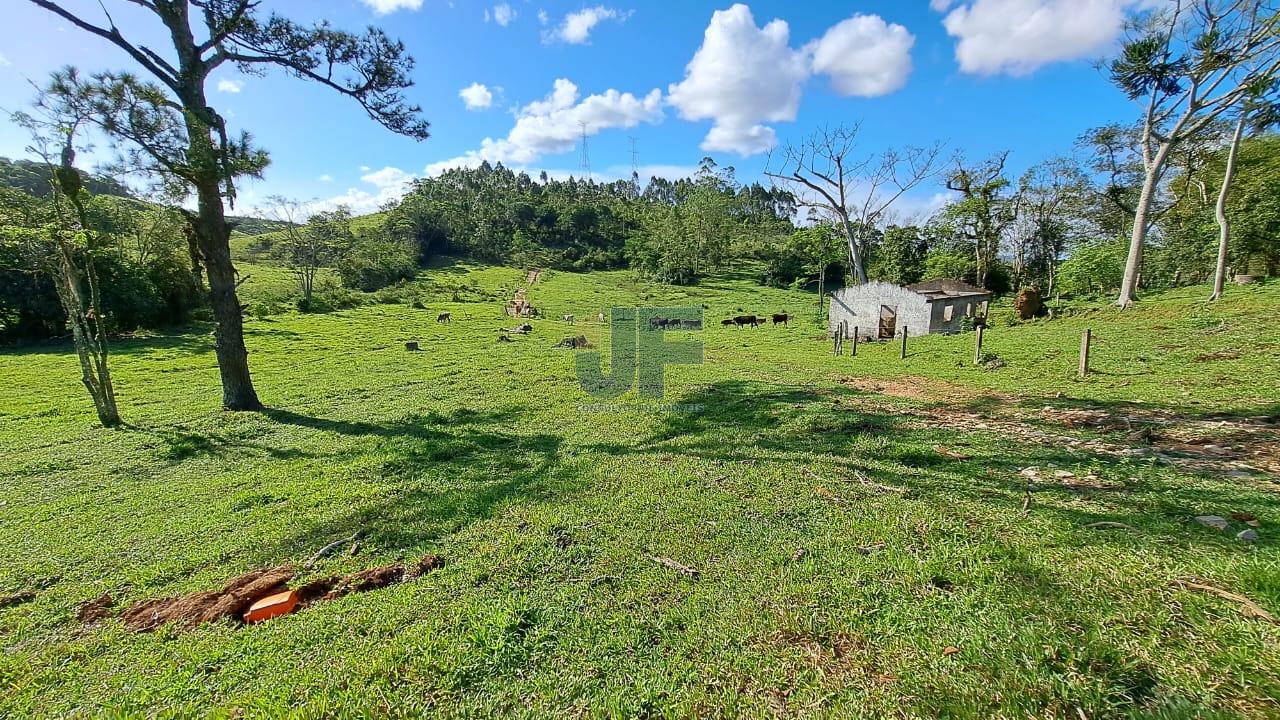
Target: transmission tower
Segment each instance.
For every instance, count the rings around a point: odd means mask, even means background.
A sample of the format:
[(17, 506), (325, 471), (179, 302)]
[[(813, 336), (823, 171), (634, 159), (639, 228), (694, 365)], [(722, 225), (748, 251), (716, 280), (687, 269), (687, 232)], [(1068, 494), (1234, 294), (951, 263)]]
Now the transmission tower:
[(581, 151), (580, 168), (586, 175), (588, 180), (591, 181), (592, 177), (589, 154), (588, 143), (587, 124), (584, 122), (580, 122), (581, 132)]
[(630, 142), (632, 175), (630, 180), (632, 187), (633, 194), (639, 196), (638, 154), (637, 139), (633, 136), (627, 136)]

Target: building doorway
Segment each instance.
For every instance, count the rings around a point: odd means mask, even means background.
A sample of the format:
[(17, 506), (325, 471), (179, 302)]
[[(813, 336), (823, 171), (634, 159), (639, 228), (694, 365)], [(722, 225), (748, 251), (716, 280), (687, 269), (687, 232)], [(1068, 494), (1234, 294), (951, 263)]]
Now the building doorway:
[(881, 339), (891, 339), (895, 337), (896, 333), (896, 320), (897, 306), (892, 306), (882, 305), (880, 311), (879, 332), (878, 337)]

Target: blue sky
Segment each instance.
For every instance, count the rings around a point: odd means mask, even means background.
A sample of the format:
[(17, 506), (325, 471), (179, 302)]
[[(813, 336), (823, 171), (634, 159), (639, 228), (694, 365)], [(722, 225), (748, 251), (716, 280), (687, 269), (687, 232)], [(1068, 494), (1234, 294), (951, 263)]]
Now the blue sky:
[[(1055, 154), (1068, 152), (1081, 131), (1106, 122), (1131, 120), (1137, 111), (1089, 62), (1113, 50), (1124, 17), (1152, 0), (863, 0), (856, 2), (789, 2), (758, 0), (737, 7), (721, 2), (610, 0), (601, 5), (553, 0), (509, 0), (503, 3), (460, 0), (266, 0), (263, 5), (302, 21), (324, 18), (348, 30), (377, 24), (404, 41), (418, 62), (410, 95), (432, 123), (432, 137), (422, 143), (396, 136), (372, 123), (352, 101), (279, 73), (245, 78), (226, 66), (211, 81), (211, 100), (234, 126), (249, 129), (274, 160), (264, 180), (245, 184), (241, 206), (252, 206), (271, 193), (349, 203), (362, 213), (397, 193), (404, 179), (452, 164), (489, 160), (560, 174), (580, 174), (576, 136), (586, 124), (592, 169), (599, 178), (629, 175), (634, 137), (643, 173), (676, 174), (695, 166), (704, 154), (737, 168), (739, 180), (759, 180), (769, 146), (800, 138), (822, 124), (861, 122), (863, 152), (943, 141), (974, 159), (1007, 148), (1015, 172)], [(0, 108), (18, 110), (33, 96), (29, 80), (41, 81), (55, 68), (71, 63), (87, 70), (133, 68), (124, 53), (22, 0), (7, 0), (0, 30)], [(164, 42), (156, 22), (122, 0), (104, 0), (120, 27), (160, 49)], [(0, 125), (0, 155), (20, 156), (26, 143), (21, 131), (4, 123)], [(96, 0), (67, 0), (64, 4), (97, 21), (103, 16)], [(927, 207), (942, 188), (918, 190), (906, 208)]]

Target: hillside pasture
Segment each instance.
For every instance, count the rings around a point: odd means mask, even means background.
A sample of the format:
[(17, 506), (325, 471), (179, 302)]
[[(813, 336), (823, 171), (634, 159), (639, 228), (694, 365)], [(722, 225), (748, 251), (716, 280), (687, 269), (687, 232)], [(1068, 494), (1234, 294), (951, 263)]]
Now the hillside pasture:
[[(903, 361), (895, 343), (860, 345), (857, 357), (833, 356), (812, 294), (762, 288), (731, 274), (685, 288), (648, 284), (627, 273), (544, 273), (527, 295), (542, 312), (531, 334), (496, 342), (514, 322), (501, 308), (526, 277), (522, 270), (457, 263), (427, 271), (400, 302), (371, 303), (329, 314), (267, 313), (246, 320), (251, 363), (267, 412), (222, 413), (209, 326), (118, 341), (112, 361), (125, 429), (96, 428), (67, 346), (0, 351), (0, 453), (0, 593), (34, 593), (0, 612), (0, 716), (421, 716), (746, 716), (1263, 717), (1280, 715), (1280, 627), (1197, 585), (1238, 594), (1280, 615), (1278, 442), (1280, 334), (1271, 322), (1280, 285), (1234, 288), (1226, 301), (1205, 306), (1201, 287), (1148, 297), (1132, 312), (1085, 305), (1058, 319), (989, 329), (986, 364), (973, 365), (973, 334), (912, 339)], [(438, 554), (445, 565), (420, 579), (344, 597), (250, 628), (226, 622), (137, 634), (114, 618), (86, 626), (75, 617), (82, 604), (109, 592), (118, 610), (143, 600), (214, 588), (246, 570), (304, 561), (322, 545), (364, 530), (359, 554), (334, 553), (301, 580)], [(579, 388), (572, 351), (552, 346), (579, 333), (608, 355), (609, 336), (597, 313), (635, 307), (703, 307), (706, 330), (666, 334), (674, 342), (703, 342), (703, 364), (668, 367), (661, 401), (630, 394), (603, 404)], [(792, 312), (792, 327), (723, 328), (727, 316)], [(1083, 327), (1095, 331), (1093, 375), (1076, 379), (1076, 352)], [(1260, 524), (1256, 543), (1235, 539), (1252, 516)], [(1195, 521), (1212, 513), (1230, 521), (1225, 533)]]

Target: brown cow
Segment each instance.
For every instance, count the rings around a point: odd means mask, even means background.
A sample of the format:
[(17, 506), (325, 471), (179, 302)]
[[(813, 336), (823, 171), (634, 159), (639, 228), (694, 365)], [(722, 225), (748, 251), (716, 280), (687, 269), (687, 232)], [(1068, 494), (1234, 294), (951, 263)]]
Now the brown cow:
[(772, 322), (774, 326), (781, 324), (787, 327), (789, 327), (790, 314), (772, 314)]

